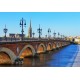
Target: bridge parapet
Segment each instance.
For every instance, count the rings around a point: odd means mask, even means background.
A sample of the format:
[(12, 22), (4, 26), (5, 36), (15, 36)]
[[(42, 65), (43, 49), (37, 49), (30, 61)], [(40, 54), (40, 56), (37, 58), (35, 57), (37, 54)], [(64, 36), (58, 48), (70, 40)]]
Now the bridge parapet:
[[(24, 38), (24, 41), (41, 41), (54, 40), (63, 41), (67, 41), (67, 40), (59, 38), (49, 38), (51, 39), (47, 38)], [(11, 39), (9, 36), (7, 39), (7, 41), (5, 41), (5, 38), (0, 38), (0, 42), (12, 42), (21, 41), (21, 39), (19, 38), (15, 38)]]

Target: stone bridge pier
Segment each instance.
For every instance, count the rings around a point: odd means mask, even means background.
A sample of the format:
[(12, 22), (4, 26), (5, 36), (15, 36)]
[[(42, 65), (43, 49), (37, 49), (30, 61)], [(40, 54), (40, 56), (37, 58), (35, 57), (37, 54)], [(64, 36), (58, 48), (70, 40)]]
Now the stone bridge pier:
[(71, 43), (69, 41), (61, 40), (45, 40), (47, 41), (43, 40), (38, 40), (34, 41), (24, 41), (10, 42), (1, 42), (0, 45), (0, 64), (13, 64), (17, 58), (22, 59), (25, 57), (31, 56), (35, 56), (36, 54), (40, 54), (45, 52), (48, 51), (63, 47), (68, 45)]

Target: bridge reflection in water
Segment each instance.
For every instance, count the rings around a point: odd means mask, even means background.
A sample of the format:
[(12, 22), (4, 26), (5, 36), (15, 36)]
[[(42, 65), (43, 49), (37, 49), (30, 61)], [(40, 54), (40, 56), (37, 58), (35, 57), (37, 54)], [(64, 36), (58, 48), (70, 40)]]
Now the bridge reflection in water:
[(69, 67), (73, 66), (74, 61), (76, 57), (78, 50), (78, 45), (70, 45), (61, 49), (47, 52), (43, 54), (39, 54), (39, 56), (35, 58), (30, 57), (24, 58), (24, 63), (21, 65), (1, 65), (4, 66), (14, 66), (27, 67), (25, 66), (32, 67), (64, 67), (71, 66)]

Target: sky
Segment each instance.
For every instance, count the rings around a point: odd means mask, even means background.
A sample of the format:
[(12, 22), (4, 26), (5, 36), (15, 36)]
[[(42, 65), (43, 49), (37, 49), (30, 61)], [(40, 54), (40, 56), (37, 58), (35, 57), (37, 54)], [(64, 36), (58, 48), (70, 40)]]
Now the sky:
[(25, 33), (27, 37), (28, 33), (28, 29), (30, 24), (30, 21), (31, 19), (32, 31), (35, 32), (35, 36), (39, 36), (38, 35), (37, 29), (39, 28), (39, 24), (40, 24), (40, 28), (42, 28), (42, 37), (43, 37), (48, 34), (48, 28), (52, 29), (51, 30), (51, 34), (53, 37), (54, 30), (57, 34), (58, 32), (62, 35), (69, 36), (80, 36), (80, 12), (0, 12), (0, 36), (4, 36), (4, 34), (3, 29), (5, 28), (5, 24), (6, 24), (6, 28), (8, 29), (7, 35), (8, 37), (9, 33), (21, 33), (21, 28), (19, 24), (21, 19), (22, 19), (22, 16), (26, 21), (26, 27), (24, 27), (24, 35)]

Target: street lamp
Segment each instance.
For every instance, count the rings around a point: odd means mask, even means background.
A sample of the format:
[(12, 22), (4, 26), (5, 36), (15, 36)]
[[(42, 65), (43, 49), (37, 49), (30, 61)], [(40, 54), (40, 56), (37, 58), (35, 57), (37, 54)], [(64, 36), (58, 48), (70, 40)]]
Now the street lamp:
[(53, 34), (55, 39), (56, 35), (55, 31), (54, 30), (54, 32)]
[(47, 38), (47, 35), (45, 35), (45, 38)]
[(42, 33), (42, 29), (40, 27), (40, 23), (39, 25), (39, 29), (37, 29), (37, 30), (39, 34), (39, 38), (41, 38)]
[(63, 34), (63, 40), (65, 36)]
[(48, 37), (50, 37), (51, 29), (49, 27), (48, 32)]
[(60, 34), (58, 31), (58, 39), (60, 35)]
[(7, 42), (6, 32), (7, 34), (8, 29), (6, 28), (6, 24), (5, 27), (3, 30), (5, 34), (5, 39)]
[(34, 37), (35, 33), (33, 32), (32, 34), (34, 39)]
[(65, 36), (65, 40), (67, 40), (67, 36)]
[(61, 35), (61, 40), (63, 36), (64, 35)]
[(24, 20), (23, 17), (20, 21), (20, 27), (22, 27), (22, 32), (21, 30), (22, 34), (22, 39), (21, 39), (23, 42), (24, 33), (23, 35), (24, 32), (23, 27), (26, 27), (26, 20)]

